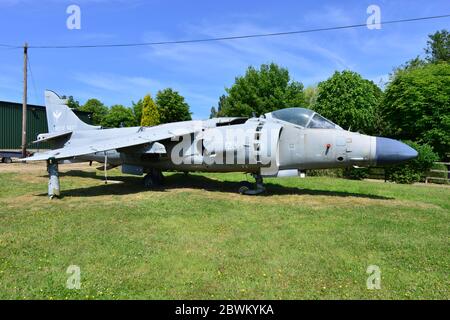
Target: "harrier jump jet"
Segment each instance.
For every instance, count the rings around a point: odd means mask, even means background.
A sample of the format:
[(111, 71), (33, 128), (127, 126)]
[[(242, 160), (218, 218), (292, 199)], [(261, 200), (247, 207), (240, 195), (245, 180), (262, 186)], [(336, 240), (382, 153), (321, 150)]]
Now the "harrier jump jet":
[(37, 142), (51, 142), (55, 149), (39, 153), (23, 160), (28, 161), (47, 161), (49, 176), (49, 194), (51, 198), (59, 195), (58, 163), (68, 162), (96, 161), (104, 164), (104, 170), (119, 166), (125, 174), (145, 175), (144, 186), (149, 188), (160, 185), (163, 181), (162, 171), (244, 172), (252, 174), (256, 181), (254, 185), (245, 182), (239, 189), (241, 194), (257, 194), (264, 191), (263, 177), (277, 177), (298, 176), (303, 170), (316, 169), (389, 165), (415, 158), (418, 152), (401, 142), (386, 138), (369, 136), (345, 130), (311, 110), (300, 108), (281, 109), (258, 117), (246, 118), (229, 117), (217, 118), (201, 121), (186, 121), (166, 124), (150, 127), (115, 128), (109, 129), (89, 125), (81, 121), (67, 106), (67, 102), (52, 91), (44, 91), (49, 133), (38, 134)]

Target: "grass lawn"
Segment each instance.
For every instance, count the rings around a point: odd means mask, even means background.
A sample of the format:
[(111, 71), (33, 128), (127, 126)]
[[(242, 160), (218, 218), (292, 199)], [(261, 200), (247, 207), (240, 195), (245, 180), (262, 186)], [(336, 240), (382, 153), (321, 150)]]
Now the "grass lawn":
[[(246, 179), (244, 174), (166, 174), (166, 188), (155, 191), (145, 191), (141, 186), (141, 178), (121, 175), (117, 169), (109, 173), (118, 183), (102, 184), (102, 173), (85, 165), (60, 165), (62, 199), (50, 200), (46, 197), (47, 179), (45, 165), (27, 164), (0, 165), (0, 299), (309, 299), (450, 299), (450, 188), (445, 186), (401, 185), (369, 181), (355, 181), (319, 177), (276, 179), (266, 179), (267, 194), (260, 196), (245, 196), (237, 194), (238, 182)], [(70, 265), (78, 265), (81, 271), (81, 290), (66, 289), (67, 269)], [(381, 290), (368, 290), (366, 285), (368, 265), (377, 265), (381, 271)]]

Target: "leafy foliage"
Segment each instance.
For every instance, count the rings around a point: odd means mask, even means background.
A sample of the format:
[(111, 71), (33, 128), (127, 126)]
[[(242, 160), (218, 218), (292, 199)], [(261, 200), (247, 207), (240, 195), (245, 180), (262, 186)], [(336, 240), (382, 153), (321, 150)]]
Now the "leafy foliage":
[(221, 95), (219, 99), (217, 110), (216, 109), (214, 106), (211, 109), (210, 118), (219, 117), (225, 116), (225, 115), (222, 110), (223, 110), (225, 102), (227, 98), (227, 96), (225, 95)]
[(226, 89), (227, 95), (221, 102), (221, 106), (219, 112), (220, 116), (250, 116), (254, 113), (259, 115), (279, 109), (293, 107), (303, 106), (305, 103), (303, 92), (303, 85), (299, 82), (291, 81), (288, 70), (273, 63), (269, 65), (265, 64), (261, 65), (259, 70), (250, 66), (247, 70), (245, 76), (237, 77), (233, 86)]
[(450, 62), (450, 34), (446, 29), (439, 31), (429, 35), (429, 39), (427, 43), (427, 48), (424, 50), (427, 54), (427, 60), (431, 62)]
[(120, 105), (113, 105), (110, 109), (106, 116), (102, 119), (101, 126), (111, 128), (124, 127), (129, 127), (135, 125), (135, 118), (133, 114), (131, 109)]
[(386, 88), (385, 94), (382, 106), (383, 114), (388, 125), (387, 130), (391, 136), (400, 139), (414, 140), (422, 143), (426, 143), (431, 145), (437, 153), (443, 157), (445, 153), (450, 151), (450, 64), (444, 63), (439, 63), (435, 64), (428, 64), (397, 72), (395, 76)]
[(189, 109), (189, 105), (185, 101), (184, 97), (180, 95), (177, 91), (172, 90), (171, 88), (167, 88), (158, 92), (156, 98), (156, 104), (158, 108), (160, 119), (160, 123), (167, 123), (174, 122), (191, 120), (191, 114)]
[(316, 86), (307, 86), (309, 87), (305, 88), (304, 93), (306, 105), (306, 107), (310, 109), (314, 109), (315, 105), (317, 101), (318, 93), (318, 87)]
[(62, 99), (67, 99), (67, 106), (72, 109), (76, 109), (76, 110), (80, 108), (80, 106), (79, 101), (75, 100), (73, 96), (69, 96), (68, 99), (66, 96), (62, 96)]
[(135, 120), (135, 125), (138, 126), (141, 124), (142, 116), (143, 102), (141, 98), (136, 104), (133, 100), (132, 105), (132, 112), (134, 116)]
[(142, 115), (141, 126), (154, 126), (159, 124), (160, 122), (160, 117), (159, 112), (157, 106), (153, 100), (150, 95), (146, 95), (143, 100), (142, 105)]
[(344, 173), (344, 169), (340, 168), (337, 168), (333, 169), (315, 169), (307, 170), (307, 176), (321, 177), (325, 177), (342, 178)]
[(413, 59), (409, 60), (405, 63), (401, 65), (398, 67), (394, 68), (393, 72), (390, 75), (390, 80), (391, 82), (395, 78), (397, 74), (406, 71), (410, 71), (416, 68), (425, 66), (428, 63), (424, 60), (423, 60), (418, 56)]
[(218, 116), (218, 112), (216, 110), (214, 106), (213, 107), (212, 106), (210, 110), (210, 114), (209, 118), (211, 119), (214, 118)]
[(357, 73), (350, 71), (343, 71), (341, 72), (335, 72), (333, 76), (324, 82), (319, 83), (318, 88), (319, 90), (317, 100), (314, 107), (314, 110), (333, 121), (342, 127), (360, 131), (367, 134), (374, 134), (379, 132), (381, 126), (379, 114), (379, 107), (382, 96), (382, 90), (371, 81), (364, 79)]
[(432, 146), (425, 144), (421, 145), (417, 143), (409, 141), (404, 141), (409, 145), (415, 149), (419, 154), (417, 158), (409, 161), (406, 163), (393, 166), (386, 169), (386, 173), (388, 180), (393, 181), (399, 183), (411, 183), (420, 181), (422, 177), (426, 174), (433, 165), (434, 162), (438, 160), (438, 155), (434, 152)]
[(100, 125), (102, 122), (104, 118), (108, 113), (108, 109), (102, 102), (97, 99), (89, 99), (84, 105), (79, 108), (79, 110), (88, 112), (92, 112), (93, 116), (92, 121), (94, 125)]
[(362, 180), (368, 178), (369, 174), (369, 169), (367, 168), (355, 168), (351, 167), (353, 168), (345, 168), (343, 173), (344, 177), (355, 180)]

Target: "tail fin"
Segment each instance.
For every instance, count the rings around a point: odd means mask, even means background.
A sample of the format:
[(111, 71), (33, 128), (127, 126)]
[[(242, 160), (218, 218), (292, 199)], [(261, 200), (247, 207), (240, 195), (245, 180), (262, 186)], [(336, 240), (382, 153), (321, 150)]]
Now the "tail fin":
[(85, 123), (78, 118), (75, 114), (67, 105), (67, 100), (61, 98), (54, 92), (46, 89), (45, 94), (45, 100), (47, 120), (49, 133), (56, 132), (66, 131), (85, 130), (90, 130), (99, 129), (100, 127), (96, 126), (92, 126)]

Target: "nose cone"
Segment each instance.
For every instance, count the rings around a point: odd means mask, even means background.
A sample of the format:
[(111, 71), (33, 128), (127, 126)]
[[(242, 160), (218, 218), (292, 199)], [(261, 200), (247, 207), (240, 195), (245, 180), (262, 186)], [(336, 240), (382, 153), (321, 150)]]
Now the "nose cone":
[(376, 161), (377, 165), (384, 165), (395, 164), (404, 161), (416, 158), (418, 155), (417, 151), (409, 146), (399, 141), (387, 138), (377, 137), (376, 140)]

